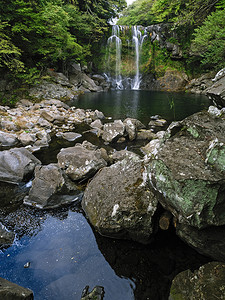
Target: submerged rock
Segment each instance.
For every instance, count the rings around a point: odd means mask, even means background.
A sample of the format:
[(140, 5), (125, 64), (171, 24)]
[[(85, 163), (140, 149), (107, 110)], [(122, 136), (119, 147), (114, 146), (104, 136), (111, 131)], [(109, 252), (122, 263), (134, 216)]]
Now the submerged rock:
[(153, 217), (158, 206), (158, 202), (152, 191), (148, 189), (147, 173), (142, 161), (137, 157), (130, 157), (114, 164), (109, 167), (105, 167), (98, 172), (86, 188), (82, 202), (82, 206), (90, 221), (97, 231), (104, 235), (111, 237), (130, 239), (140, 242), (145, 243), (149, 242), (154, 231), (154, 226)]
[(100, 149), (93, 149), (89, 150), (83, 145), (78, 144), (73, 147), (66, 148), (61, 150), (57, 156), (59, 165), (61, 169), (65, 170), (66, 173), (72, 180), (76, 181), (89, 178), (95, 174), (99, 169), (107, 165), (106, 161), (102, 158), (102, 154)]
[(35, 166), (42, 163), (26, 149), (24, 148), (13, 148), (13, 149), (2, 151), (0, 153), (0, 181), (5, 182), (13, 183), (17, 183), (22, 182), (25, 177), (29, 176), (33, 173)]
[(225, 264), (218, 262), (211, 262), (202, 266), (197, 270), (193, 272), (191, 270), (187, 270), (177, 275), (174, 279), (171, 287), (169, 300), (177, 300), (175, 299), (184, 300), (194, 299), (199, 300), (204, 300), (225, 299)]
[(6, 280), (2, 278), (0, 278), (0, 299), (9, 300), (34, 300), (33, 293), (30, 289), (25, 288)]
[(104, 296), (104, 287), (98, 286), (94, 287), (94, 288), (90, 293), (89, 290), (89, 286), (86, 286), (84, 290), (83, 291), (82, 295), (81, 300), (103, 300)]

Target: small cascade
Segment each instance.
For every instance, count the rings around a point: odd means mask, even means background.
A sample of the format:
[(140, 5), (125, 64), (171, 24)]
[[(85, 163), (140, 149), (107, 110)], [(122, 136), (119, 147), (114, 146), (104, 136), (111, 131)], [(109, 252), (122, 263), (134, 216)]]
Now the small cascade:
[(107, 45), (109, 49), (108, 61), (108, 65), (109, 67), (111, 57), (110, 53), (113, 47), (115, 47), (116, 51), (115, 75), (116, 76), (111, 77), (112, 85), (117, 89), (123, 89), (121, 73), (121, 55), (122, 43), (120, 37), (120, 27), (117, 25), (113, 25), (112, 28), (112, 35), (108, 38)]
[[(108, 51), (107, 66), (106, 75), (113, 88), (118, 89), (124, 89), (129, 88), (134, 90), (138, 90), (140, 86), (141, 81), (140, 66), (140, 58), (142, 47), (144, 41), (148, 36), (145, 28), (138, 26), (131, 26), (133, 27), (113, 25), (112, 28), (112, 35), (108, 38), (107, 45)], [(123, 63), (122, 58), (122, 37), (125, 37), (126, 45), (123, 46), (128, 49), (129, 52), (134, 53), (133, 69), (132, 73), (135, 74), (133, 78), (127, 77), (122, 78), (121, 71), (121, 67)]]

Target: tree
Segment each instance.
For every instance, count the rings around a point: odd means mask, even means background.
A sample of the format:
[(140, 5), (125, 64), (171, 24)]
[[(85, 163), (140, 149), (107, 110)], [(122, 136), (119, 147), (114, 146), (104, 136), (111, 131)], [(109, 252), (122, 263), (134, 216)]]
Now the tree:
[(224, 68), (225, 54), (225, 9), (223, 9), (212, 13), (212, 14), (207, 17), (202, 26), (201, 26), (195, 30), (194, 38), (192, 46), (192, 51), (196, 54), (200, 55), (202, 59), (201, 60), (202, 64), (207, 68), (214, 69), (219, 69)]

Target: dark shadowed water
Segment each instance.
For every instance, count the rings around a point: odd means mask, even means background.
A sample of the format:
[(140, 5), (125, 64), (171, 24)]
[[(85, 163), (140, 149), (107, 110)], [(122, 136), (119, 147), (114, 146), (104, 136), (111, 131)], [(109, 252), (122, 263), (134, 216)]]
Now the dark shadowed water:
[(79, 98), (73, 102), (74, 106), (81, 108), (94, 110), (97, 109), (103, 112), (107, 116), (111, 116), (115, 119), (124, 119), (128, 117), (135, 118), (142, 121), (146, 126), (150, 119), (150, 116), (159, 115), (169, 121), (176, 120), (181, 120), (190, 115), (203, 109), (207, 109), (210, 104), (209, 98), (203, 95), (197, 95), (188, 93), (176, 93), (158, 92), (148, 91), (128, 90), (111, 91), (107, 93), (89, 93), (79, 96)]
[[(22, 206), (19, 201), (14, 207), (7, 207), (1, 203), (7, 203), (6, 199), (0, 199), (0, 222), (17, 233), (14, 245), (6, 249), (0, 250), (0, 276), (28, 288), (34, 290), (35, 300), (79, 300), (83, 289), (88, 284), (91, 289), (98, 284), (105, 288), (105, 300), (164, 300), (168, 299), (171, 282), (176, 274), (189, 268), (194, 269), (208, 260), (201, 256), (178, 239), (172, 229), (166, 232), (160, 232), (156, 235), (155, 240), (152, 244), (145, 246), (134, 242), (115, 240), (103, 237), (94, 232), (79, 207), (75, 205), (56, 210), (42, 211)], [(180, 120), (193, 113), (208, 107), (210, 103), (206, 97), (183, 94), (161, 93), (142, 91), (115, 91), (106, 93), (85, 94), (73, 103), (76, 107), (102, 110), (106, 116), (124, 119), (128, 117), (136, 118), (147, 124), (151, 116), (157, 114), (170, 121), (175, 120)], [(23, 268), (27, 262), (31, 263), (29, 268)], [(50, 155), (57, 156), (54, 150)], [(7, 196), (14, 198), (13, 193)], [(55, 161), (55, 156), (50, 159)]]

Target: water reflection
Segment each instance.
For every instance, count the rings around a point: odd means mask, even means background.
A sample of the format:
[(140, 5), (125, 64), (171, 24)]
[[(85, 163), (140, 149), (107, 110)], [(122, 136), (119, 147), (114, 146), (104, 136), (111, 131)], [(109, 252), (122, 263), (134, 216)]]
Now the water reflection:
[[(168, 299), (168, 295), (171, 281), (176, 274), (184, 269), (197, 267), (207, 260), (183, 244), (174, 234), (166, 233), (157, 236), (153, 244), (146, 246), (128, 241), (114, 240), (103, 237), (93, 232), (87, 221), (77, 206), (71, 206), (69, 210), (67, 208), (45, 212), (22, 207), (9, 216), (7, 222), (15, 225), (14, 230), (21, 235), (17, 243), (0, 254), (1, 263), (0, 276), (33, 290), (35, 294), (35, 300), (78, 300), (84, 287), (88, 285), (92, 288), (97, 285), (105, 286), (105, 300), (127, 300)], [(24, 265), (29, 261), (31, 266), (25, 270)], [(26, 228), (22, 235), (22, 227)]]
[(94, 110), (97, 109), (103, 112), (107, 116), (111, 116), (115, 119), (124, 119), (128, 117), (136, 118), (143, 122), (146, 126), (150, 120), (150, 116), (156, 115), (160, 115), (164, 118), (170, 121), (175, 120), (180, 120), (194, 113), (207, 108), (210, 104), (209, 100), (206, 96), (202, 95), (179, 93), (174, 93), (158, 92), (146, 91), (124, 90), (122, 91), (118, 90), (116, 91), (112, 91), (105, 93), (86, 93), (70, 104), (82, 108), (87, 109), (89, 108)]

